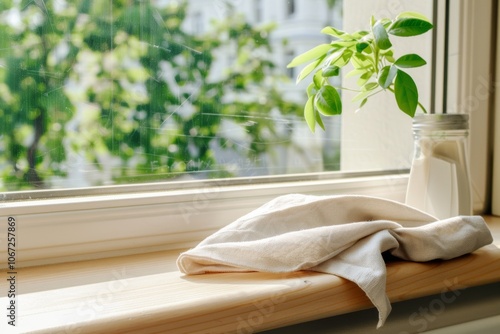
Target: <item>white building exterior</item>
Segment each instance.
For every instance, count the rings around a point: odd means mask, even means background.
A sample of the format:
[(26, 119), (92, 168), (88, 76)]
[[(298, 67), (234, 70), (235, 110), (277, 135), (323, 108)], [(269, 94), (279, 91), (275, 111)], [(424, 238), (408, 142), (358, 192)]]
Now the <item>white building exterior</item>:
[[(221, 20), (230, 15), (228, 6), (232, 6), (236, 12), (244, 14), (246, 19), (250, 24), (255, 25), (270, 23), (276, 23), (276, 28), (270, 36), (274, 54), (273, 60), (277, 66), (288, 72), (293, 78), (286, 90), (290, 92), (292, 98), (297, 99), (296, 92), (300, 92), (299, 96), (304, 94), (305, 83), (295, 85), (295, 79), (298, 69), (292, 69), (286, 70), (286, 66), (292, 58), (314, 47), (320, 43), (329, 42), (328, 36), (319, 33), (321, 29), (328, 25), (339, 26), (342, 22), (342, 1), (338, 0), (334, 8), (328, 8), (326, 0), (189, 0), (188, 14), (185, 23), (185, 29), (194, 34), (202, 34), (208, 31), (213, 20)], [(220, 61), (220, 66), (225, 66), (224, 62)]]

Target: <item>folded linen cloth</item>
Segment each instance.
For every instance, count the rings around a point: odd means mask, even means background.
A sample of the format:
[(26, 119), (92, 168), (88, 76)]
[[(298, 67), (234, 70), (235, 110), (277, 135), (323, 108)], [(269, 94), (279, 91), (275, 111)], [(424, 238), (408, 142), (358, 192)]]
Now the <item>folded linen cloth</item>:
[(437, 259), (449, 259), (469, 253), (493, 241), (492, 236), (483, 219), (478, 216), (462, 216), (441, 220), (398, 202), (374, 197), (349, 195), (337, 196), (317, 196), (293, 194), (276, 198), (230, 224), (208, 237), (195, 247), (181, 254), (177, 260), (178, 269), (184, 274), (201, 274), (211, 272), (246, 272), (250, 271), (273, 272), (289, 272), (301, 270), (309, 270), (337, 275), (356, 283), (367, 295), (379, 312), (378, 327), (382, 326), (390, 312), (391, 306), (386, 294), (386, 269), (382, 253), (387, 251), (391, 254), (402, 259), (414, 261), (427, 261)]

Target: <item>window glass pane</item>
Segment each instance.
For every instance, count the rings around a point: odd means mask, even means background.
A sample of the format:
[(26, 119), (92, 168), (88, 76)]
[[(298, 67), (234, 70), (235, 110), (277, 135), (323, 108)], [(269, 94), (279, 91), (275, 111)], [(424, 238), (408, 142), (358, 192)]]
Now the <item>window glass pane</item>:
[[(319, 31), (326, 25), (341, 27), (347, 16), (363, 29), (368, 29), (369, 11), (357, 18), (342, 0), (191, 0), (187, 1), (161, 0), (119, 1), (99, 0), (2, 0), (0, 9), (0, 191), (88, 187), (92, 186), (229, 177), (242, 177), (330, 171), (366, 169), (407, 168), (398, 162), (371, 168), (341, 161), (357, 148), (341, 148), (342, 121), (340, 117), (324, 118), (326, 131), (310, 132), (302, 116), (308, 83), (294, 84), (300, 68), (286, 69), (291, 59), (317, 45), (331, 40)], [(376, 13), (393, 18), (400, 11), (413, 9), (408, 1), (396, 2), (388, 0), (376, 2), (387, 10)], [(353, 113), (357, 107), (346, 102), (343, 113)], [(421, 80), (429, 80), (431, 66), (424, 69), (428, 75)], [(342, 138), (347, 144), (352, 138)], [(334, 84), (343, 85), (339, 78)]]

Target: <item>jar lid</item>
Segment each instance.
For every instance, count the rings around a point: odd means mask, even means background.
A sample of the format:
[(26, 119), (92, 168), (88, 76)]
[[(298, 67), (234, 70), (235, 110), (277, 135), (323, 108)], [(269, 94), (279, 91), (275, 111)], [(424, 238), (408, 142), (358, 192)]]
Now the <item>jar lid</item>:
[(416, 130), (467, 130), (469, 127), (468, 123), (469, 115), (465, 114), (417, 114), (413, 119), (413, 128)]

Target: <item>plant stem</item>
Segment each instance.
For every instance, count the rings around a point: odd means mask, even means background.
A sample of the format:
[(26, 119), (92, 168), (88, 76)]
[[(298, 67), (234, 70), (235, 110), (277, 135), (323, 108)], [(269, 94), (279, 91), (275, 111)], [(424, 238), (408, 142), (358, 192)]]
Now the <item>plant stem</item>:
[(340, 86), (336, 86), (330, 85), (336, 89), (344, 90), (353, 92), (360, 93), (361, 91), (362, 90), (357, 90), (344, 87)]
[(384, 91), (384, 89), (379, 89), (381, 90), (376, 91), (372, 94), (366, 96), (365, 99), (367, 99), (375, 95)]
[(422, 110), (426, 115), (428, 113), (424, 106), (419, 102), (417, 100), (418, 105)]

